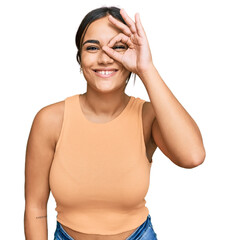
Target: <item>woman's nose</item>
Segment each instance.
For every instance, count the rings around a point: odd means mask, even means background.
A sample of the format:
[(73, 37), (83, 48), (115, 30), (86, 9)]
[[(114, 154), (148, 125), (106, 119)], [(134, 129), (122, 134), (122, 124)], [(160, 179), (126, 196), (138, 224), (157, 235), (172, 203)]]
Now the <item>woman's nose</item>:
[(99, 53), (98, 62), (100, 64), (110, 64), (114, 62), (114, 60), (110, 57), (107, 55), (105, 51), (101, 51), (100, 55)]

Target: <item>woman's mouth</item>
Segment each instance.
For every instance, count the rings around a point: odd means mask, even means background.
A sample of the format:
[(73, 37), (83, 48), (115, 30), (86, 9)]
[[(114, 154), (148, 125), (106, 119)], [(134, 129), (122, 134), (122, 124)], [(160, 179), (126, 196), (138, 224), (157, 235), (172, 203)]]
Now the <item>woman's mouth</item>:
[(94, 71), (97, 76), (103, 78), (108, 78), (113, 76), (118, 70), (116, 69), (95, 69)]

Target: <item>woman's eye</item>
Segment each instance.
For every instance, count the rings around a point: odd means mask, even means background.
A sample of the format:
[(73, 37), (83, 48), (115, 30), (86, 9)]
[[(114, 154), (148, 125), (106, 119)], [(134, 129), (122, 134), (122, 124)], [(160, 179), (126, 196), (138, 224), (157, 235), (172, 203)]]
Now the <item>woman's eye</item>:
[(94, 51), (99, 49), (98, 48), (94, 46), (89, 46), (85, 49), (88, 50)]
[(112, 48), (114, 49), (126, 49), (126, 46), (122, 45), (117, 45)]

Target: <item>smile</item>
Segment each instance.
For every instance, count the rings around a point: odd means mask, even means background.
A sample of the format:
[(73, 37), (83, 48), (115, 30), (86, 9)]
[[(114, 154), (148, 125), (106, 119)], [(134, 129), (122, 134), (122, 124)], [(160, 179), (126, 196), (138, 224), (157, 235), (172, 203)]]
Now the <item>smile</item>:
[(115, 70), (104, 70), (100, 69), (102, 70), (94, 70), (95, 74), (100, 77), (104, 78), (108, 78), (114, 75), (118, 70), (114, 69)]

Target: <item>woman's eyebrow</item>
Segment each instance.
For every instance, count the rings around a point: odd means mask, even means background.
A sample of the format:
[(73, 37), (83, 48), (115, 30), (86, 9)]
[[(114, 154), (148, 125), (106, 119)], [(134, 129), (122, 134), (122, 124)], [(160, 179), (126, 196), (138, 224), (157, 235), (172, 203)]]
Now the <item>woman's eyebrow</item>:
[(97, 40), (89, 40), (85, 41), (82, 45), (83, 45), (87, 43), (92, 43), (99, 44), (101, 43)]

